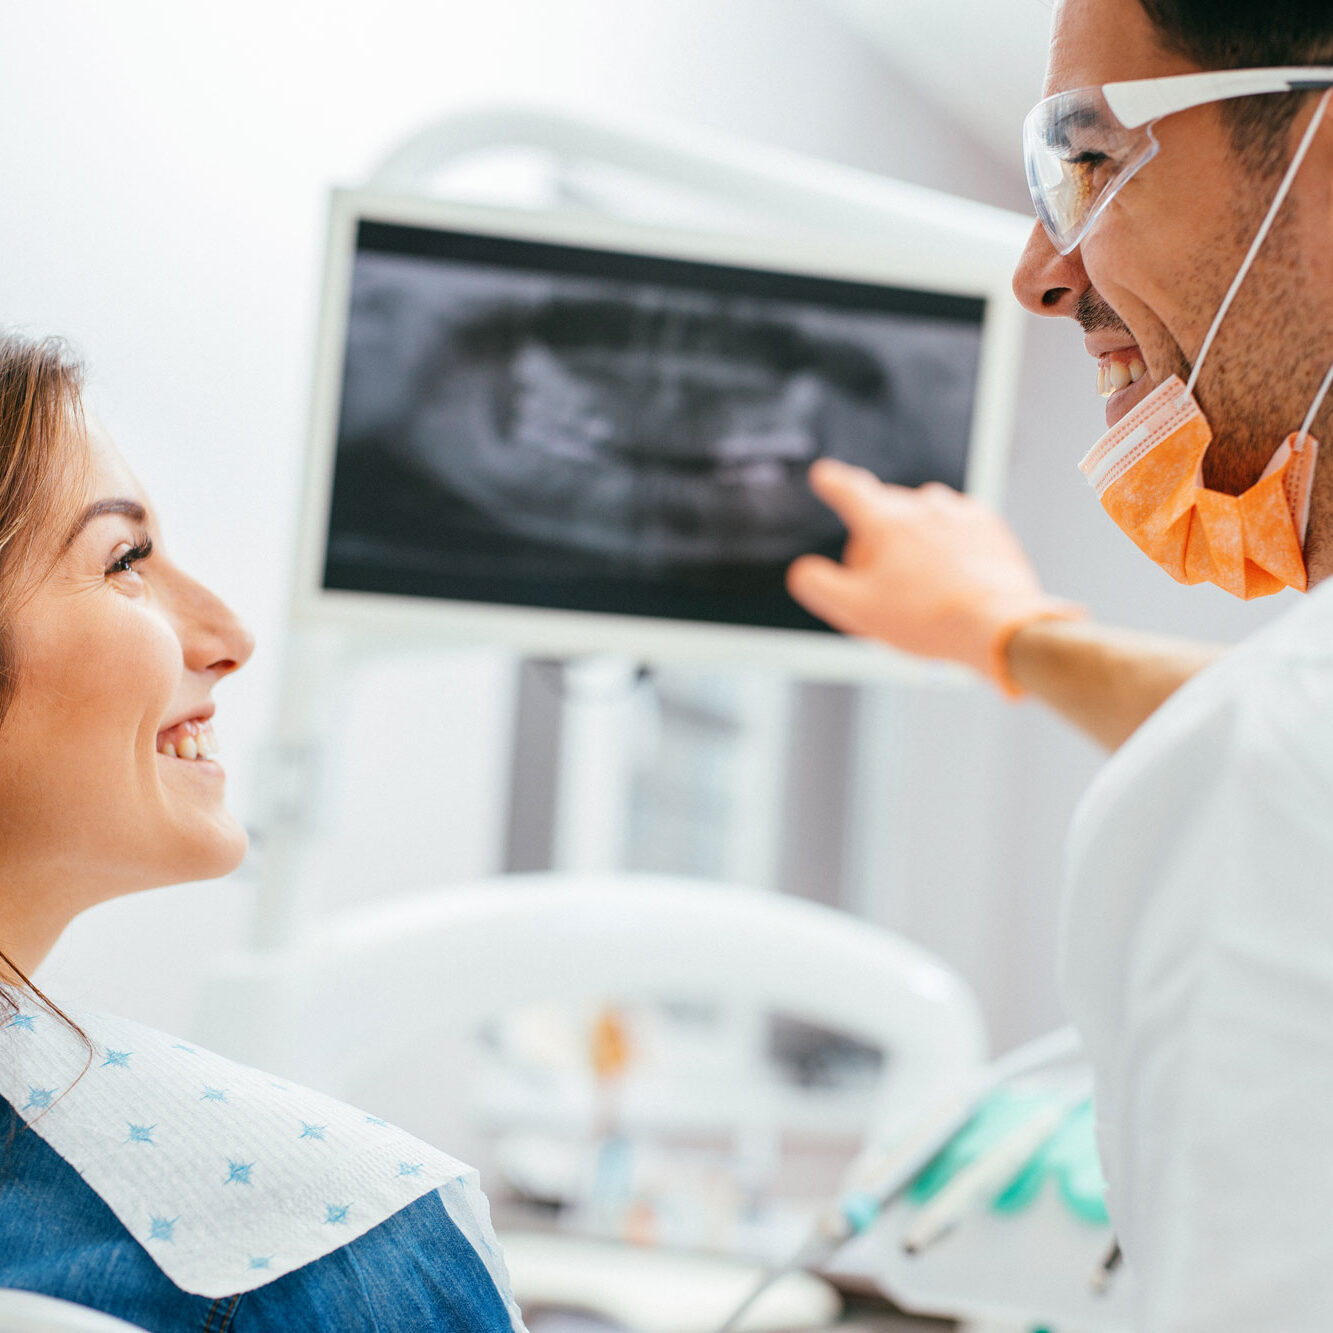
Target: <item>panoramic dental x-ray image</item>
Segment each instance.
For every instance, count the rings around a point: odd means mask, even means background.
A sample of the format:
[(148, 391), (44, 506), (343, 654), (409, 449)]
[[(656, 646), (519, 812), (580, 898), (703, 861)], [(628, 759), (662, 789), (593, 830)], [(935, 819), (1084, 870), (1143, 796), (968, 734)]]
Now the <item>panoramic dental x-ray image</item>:
[(913, 486), (932, 479), (962, 487), (980, 343), (981, 301), (853, 283), (363, 222), (353, 269), (325, 581), (329, 588), (792, 628), (822, 629), (783, 589), (783, 569), (803, 551), (837, 552), (846, 536), (834, 514), (811, 494), (805, 477), (812, 460), (827, 455), (865, 466), (885, 480)]

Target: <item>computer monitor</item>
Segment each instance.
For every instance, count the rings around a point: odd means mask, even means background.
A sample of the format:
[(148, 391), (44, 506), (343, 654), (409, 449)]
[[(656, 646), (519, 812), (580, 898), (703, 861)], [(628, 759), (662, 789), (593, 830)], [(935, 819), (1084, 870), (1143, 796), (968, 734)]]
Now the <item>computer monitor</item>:
[(990, 281), (888, 265), (844, 245), (708, 236), (553, 215), (337, 191), (333, 197), (296, 604), (299, 617), (409, 635), (502, 644), (532, 655), (624, 654), (641, 661), (749, 662), (809, 676), (850, 678), (893, 674), (896, 655), (833, 632), (789, 598), (783, 571), (802, 552), (839, 553), (846, 536), (839, 520), (810, 494), (805, 475), (816, 457), (839, 457), (905, 486), (936, 480), (997, 499), (1016, 351), (1005, 272)]

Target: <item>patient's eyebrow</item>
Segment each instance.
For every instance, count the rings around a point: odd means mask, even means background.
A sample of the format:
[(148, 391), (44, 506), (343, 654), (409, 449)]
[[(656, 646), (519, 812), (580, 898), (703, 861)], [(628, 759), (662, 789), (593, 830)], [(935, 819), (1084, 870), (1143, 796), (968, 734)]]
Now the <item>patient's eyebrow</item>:
[(66, 537), (61, 548), (63, 554), (89, 523), (104, 515), (117, 514), (124, 515), (141, 524), (147, 522), (147, 513), (143, 505), (133, 499), (121, 497), (112, 497), (99, 500), (88, 506), (79, 517)]

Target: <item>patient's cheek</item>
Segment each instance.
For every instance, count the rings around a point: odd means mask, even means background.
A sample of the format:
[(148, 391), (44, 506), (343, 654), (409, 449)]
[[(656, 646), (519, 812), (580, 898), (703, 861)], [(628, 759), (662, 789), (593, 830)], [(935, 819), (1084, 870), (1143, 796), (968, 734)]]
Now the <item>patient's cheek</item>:
[(59, 753), (73, 747), (90, 757), (109, 758), (147, 727), (155, 730), (170, 705), (181, 670), (181, 646), (173, 630), (160, 616), (128, 602), (123, 606), (104, 598), (89, 605), (51, 603), (33, 608), (36, 613), (15, 630), (20, 639), (21, 673), (15, 704), (25, 719), (32, 742)]

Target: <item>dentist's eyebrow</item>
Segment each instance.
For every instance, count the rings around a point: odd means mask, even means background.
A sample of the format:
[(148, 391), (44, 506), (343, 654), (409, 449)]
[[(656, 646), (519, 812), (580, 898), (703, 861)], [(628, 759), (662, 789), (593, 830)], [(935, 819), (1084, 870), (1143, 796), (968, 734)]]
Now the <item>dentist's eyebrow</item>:
[(94, 520), (105, 515), (124, 515), (141, 524), (147, 522), (147, 513), (144, 507), (132, 498), (112, 497), (99, 500), (90, 505), (80, 516), (67, 535), (61, 547), (62, 554), (73, 543), (84, 529)]
[(1071, 131), (1090, 128), (1097, 128), (1104, 125), (1104, 118), (1097, 109), (1089, 107), (1074, 107), (1061, 113), (1052, 126), (1050, 132), (1050, 142), (1054, 145), (1068, 146)]

